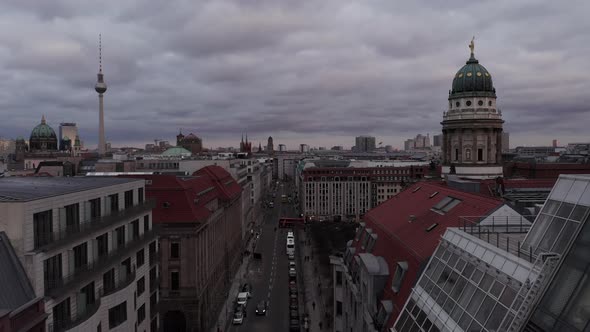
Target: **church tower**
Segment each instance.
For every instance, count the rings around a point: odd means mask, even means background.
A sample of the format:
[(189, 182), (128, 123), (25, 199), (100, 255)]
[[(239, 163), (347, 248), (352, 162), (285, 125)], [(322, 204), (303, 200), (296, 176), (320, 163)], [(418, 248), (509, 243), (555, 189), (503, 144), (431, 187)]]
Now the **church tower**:
[(448, 111), (444, 112), (442, 124), (443, 136), (443, 174), (456, 174), (460, 177), (478, 179), (500, 178), (503, 174), (502, 161), (502, 138), (503, 124), (502, 115), (496, 106), (496, 91), (493, 85), (491, 75), (485, 67), (481, 65), (474, 55), (474, 41), (472, 40), (469, 46), (471, 50), (470, 57), (466, 63), (455, 75), (449, 95), (448, 102)]

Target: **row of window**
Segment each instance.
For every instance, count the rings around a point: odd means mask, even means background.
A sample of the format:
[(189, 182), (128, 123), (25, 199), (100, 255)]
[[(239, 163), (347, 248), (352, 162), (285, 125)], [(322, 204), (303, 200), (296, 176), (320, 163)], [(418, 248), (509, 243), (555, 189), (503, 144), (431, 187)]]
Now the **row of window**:
[[(477, 161), (484, 161), (484, 151), (482, 148), (478, 148), (477, 151)], [(465, 151), (465, 158), (464, 160), (468, 161), (472, 161), (472, 152), (470, 148), (466, 148)], [(459, 162), (459, 153), (460, 149), (456, 147), (455, 152), (454, 160)]]
[[(472, 101), (468, 100), (467, 100), (465, 104), (468, 107), (472, 106)], [(477, 102), (478, 106), (484, 106), (484, 101), (482, 100), (480, 100)], [(459, 108), (460, 106), (461, 108), (461, 102), (457, 101), (455, 103), (455, 107)], [(488, 100), (488, 106), (491, 107), (493, 103), (492, 103), (491, 99), (489, 102)], [(452, 102), (449, 102), (449, 108), (451, 108), (453, 107)]]

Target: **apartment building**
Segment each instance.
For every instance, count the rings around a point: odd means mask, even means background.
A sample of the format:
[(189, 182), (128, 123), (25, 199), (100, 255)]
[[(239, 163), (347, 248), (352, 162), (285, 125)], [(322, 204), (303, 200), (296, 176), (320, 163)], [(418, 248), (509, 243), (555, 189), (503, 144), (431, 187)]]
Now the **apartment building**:
[(48, 315), (46, 322), (47, 331), (157, 331), (159, 327), (157, 308), (158, 300), (157, 287), (151, 287), (158, 279), (157, 237), (152, 225), (152, 201), (146, 201), (144, 181), (136, 179), (79, 177), (61, 178), (12, 177), (0, 179), (0, 230), (4, 231), (10, 239), (31, 283), (35, 295), (45, 299), (45, 310)]
[(488, 225), (484, 227), (470, 227), (472, 218), (460, 228), (448, 228), (434, 254), (429, 261), (396, 322), (393, 331), (558, 331), (578, 332), (588, 331), (590, 327), (590, 258), (590, 175), (562, 175), (558, 179), (541, 211), (532, 226), (521, 229), (499, 225)]
[[(359, 226), (355, 238), (348, 243), (346, 251), (341, 257), (335, 256), (330, 257), (333, 268), (334, 306), (334, 331), (390, 331), (400, 314), (415, 284), (438, 245), (441, 237), (447, 228), (461, 225), (460, 216), (482, 216), (476, 220), (478, 225), (490, 225), (501, 224), (515, 229), (526, 228), (530, 222), (500, 200), (454, 189), (443, 184), (427, 182), (420, 182), (410, 186), (401, 193), (368, 212)], [(401, 329), (405, 332), (413, 330)]]
[(312, 218), (332, 218), (346, 220), (359, 220), (366, 212), (398, 194), (405, 186), (422, 178), (428, 173), (428, 167), (423, 162), (415, 165), (410, 165), (370, 162), (363, 161), (357, 163), (345, 160), (311, 160), (309, 161), (302, 161), (297, 169), (297, 179), (296, 183), (299, 188), (301, 209), (306, 216)]
[(201, 169), (191, 176), (179, 177), (172, 175), (135, 175), (146, 180), (146, 195), (156, 201), (156, 206), (153, 211), (154, 223), (160, 227), (161, 267), (160, 288), (161, 300), (159, 305), (163, 331), (208, 331), (216, 324), (219, 313), (228, 294), (231, 282), (240, 264), (243, 245), (241, 236), (242, 214), (242, 189), (231, 175), (219, 166), (208, 166)]

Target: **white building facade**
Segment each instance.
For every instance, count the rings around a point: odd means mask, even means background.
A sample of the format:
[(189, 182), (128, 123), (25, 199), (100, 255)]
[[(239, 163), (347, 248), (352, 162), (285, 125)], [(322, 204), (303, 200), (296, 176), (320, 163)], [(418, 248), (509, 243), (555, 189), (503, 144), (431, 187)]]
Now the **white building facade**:
[(7, 233), (21, 260), (37, 296), (45, 297), (45, 309), (48, 314), (46, 331), (158, 331), (158, 250), (157, 237), (152, 224), (152, 203), (145, 200), (144, 180), (112, 178), (0, 178), (0, 226)]

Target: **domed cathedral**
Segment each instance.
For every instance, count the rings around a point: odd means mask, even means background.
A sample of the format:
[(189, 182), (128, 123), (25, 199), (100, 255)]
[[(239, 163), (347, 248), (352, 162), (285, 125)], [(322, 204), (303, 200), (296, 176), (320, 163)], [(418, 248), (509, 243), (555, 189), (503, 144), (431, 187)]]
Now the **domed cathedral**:
[(181, 130), (177, 136), (177, 146), (185, 149), (189, 151), (193, 154), (198, 154), (203, 152), (202, 139), (198, 137), (192, 133), (186, 136), (183, 135)]
[(501, 156), (503, 123), (501, 113), (496, 106), (496, 92), (492, 81), (492, 77), (485, 67), (481, 65), (474, 55), (474, 42), (473, 38), (469, 46), (471, 50), (470, 57), (466, 63), (455, 75), (449, 95), (448, 111), (444, 112), (442, 124), (443, 128), (443, 174), (455, 174), (461, 177), (479, 179), (495, 178), (503, 175)]
[(29, 141), (29, 151), (33, 152), (56, 151), (58, 150), (58, 143), (57, 136), (52, 128), (48, 124), (47, 126), (46, 121), (44, 115), (41, 120), (41, 123), (34, 128), (31, 133)]

